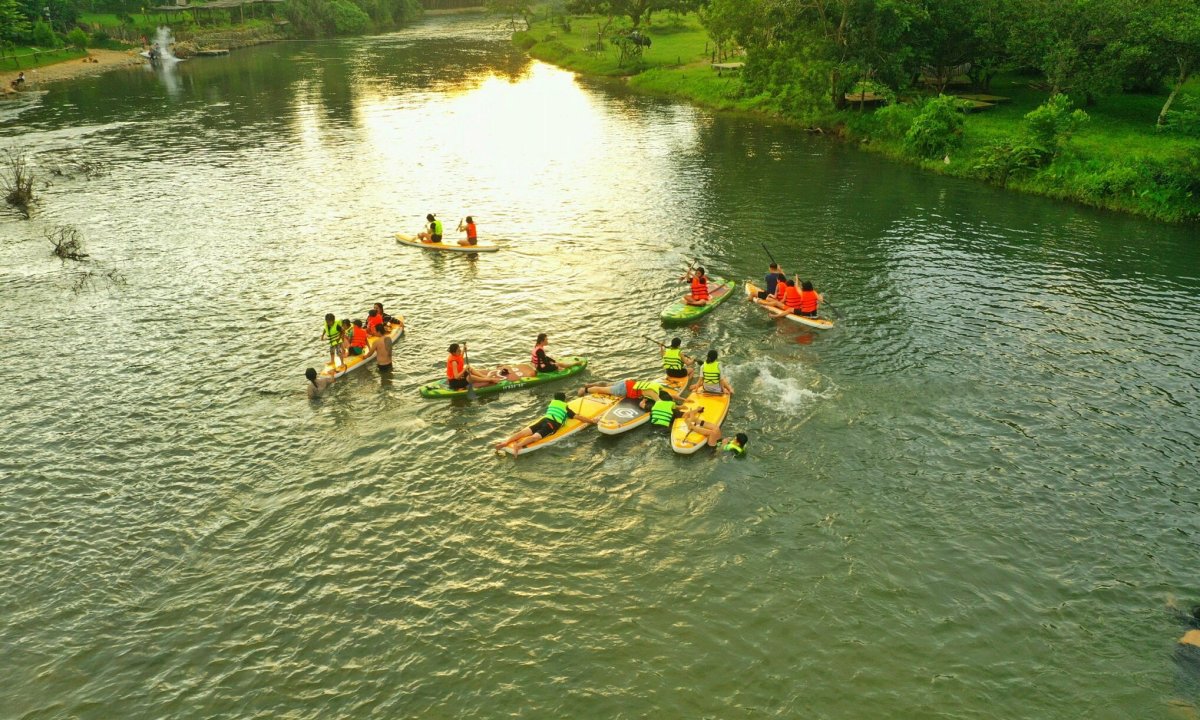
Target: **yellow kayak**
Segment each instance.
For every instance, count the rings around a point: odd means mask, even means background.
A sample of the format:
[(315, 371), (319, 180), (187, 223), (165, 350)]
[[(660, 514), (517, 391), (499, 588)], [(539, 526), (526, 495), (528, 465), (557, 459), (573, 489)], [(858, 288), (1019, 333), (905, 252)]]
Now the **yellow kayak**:
[[(582, 417), (594, 420), (607, 411), (621, 399), (614, 396), (604, 395), (588, 395), (583, 397), (575, 398), (567, 403), (569, 409), (575, 413), (575, 417), (570, 417), (552, 434), (542, 438), (521, 448), (518, 454), (523, 455), (555, 444), (589, 426), (590, 425), (577, 418)], [(514, 456), (515, 454), (511, 446), (506, 446), (500, 450)]]
[[(643, 409), (640, 404), (640, 399), (621, 398), (619, 402), (609, 409), (598, 421), (597, 428), (600, 433), (608, 435), (615, 435), (623, 433), (645, 424), (650, 418), (650, 410)], [(664, 385), (680, 390), (685, 390), (689, 378), (675, 378), (663, 377), (655, 381)]]
[(395, 233), (396, 241), (401, 244), (435, 250), (464, 253), (474, 253), (495, 252), (500, 249), (496, 244), (481, 241), (474, 245), (460, 245), (456, 242), (447, 243), (443, 242), (437, 243), (422, 242), (415, 237), (399, 233)]
[[(347, 355), (344, 359), (344, 364), (340, 360), (336, 366), (327, 361), (318, 375), (327, 377), (339, 378), (348, 373), (366, 366), (375, 360), (374, 345), (379, 339), (373, 336), (368, 338), (368, 350), (362, 355)], [(389, 327), (389, 336), (394, 344), (404, 333), (403, 325), (395, 324)], [(399, 317), (399, 321), (403, 322), (403, 318)]]
[[(699, 391), (691, 394), (680, 409), (685, 412), (697, 406), (701, 408), (700, 419), (714, 425), (720, 425), (726, 416), (730, 402), (730, 395), (723, 393), (716, 394)], [(681, 454), (692, 454), (707, 444), (707, 438), (697, 433), (689, 432), (686, 423), (681, 419), (675, 419), (671, 429), (671, 445), (674, 452)]]

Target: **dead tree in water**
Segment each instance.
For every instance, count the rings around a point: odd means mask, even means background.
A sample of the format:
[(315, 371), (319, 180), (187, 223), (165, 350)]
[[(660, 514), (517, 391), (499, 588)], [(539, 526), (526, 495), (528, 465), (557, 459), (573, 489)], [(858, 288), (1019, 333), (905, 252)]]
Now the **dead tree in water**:
[(34, 176), (23, 153), (6, 148), (3, 160), (0, 163), (0, 186), (5, 194), (5, 199), (8, 204), (17, 208), (28, 218), (29, 214), (29, 205), (33, 199), (33, 188)]
[[(64, 264), (68, 261), (83, 262), (90, 256), (82, 250), (82, 239), (77, 229), (69, 224), (45, 232), (45, 236), (52, 247), (52, 254), (59, 258)], [(128, 282), (118, 269), (106, 268), (93, 264), (87, 264), (84, 269), (71, 271), (69, 275), (72, 279), (72, 291), (77, 294), (96, 287), (97, 281), (110, 288), (124, 287)]]
[(52, 246), (52, 253), (62, 261), (70, 260), (81, 261), (87, 258), (88, 254), (82, 252), (82, 242), (77, 229), (71, 225), (66, 225), (53, 230), (45, 230), (45, 237)]

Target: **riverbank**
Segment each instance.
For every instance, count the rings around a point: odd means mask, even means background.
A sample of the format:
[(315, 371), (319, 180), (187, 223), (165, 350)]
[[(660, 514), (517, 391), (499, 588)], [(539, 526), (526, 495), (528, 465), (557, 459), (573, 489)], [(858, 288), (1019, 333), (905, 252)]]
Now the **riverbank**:
[[(738, 64), (746, 58), (717, 58), (711, 40), (694, 15), (677, 17), (661, 14), (643, 29), (653, 42), (640, 59), (621, 59), (619, 50), (609, 39), (602, 50), (593, 49), (601, 19), (594, 16), (563, 17), (536, 22), (528, 32), (514, 33), (514, 42), (533, 57), (587, 75), (616, 78), (641, 91), (683, 99), (718, 110), (747, 112), (797, 125), (932, 172), (987, 182), (1013, 190), (1065, 200), (1168, 222), (1200, 221), (1200, 138), (1155, 131), (1154, 120), (1164, 98), (1157, 95), (1122, 95), (1103, 99), (1086, 109), (1091, 119), (1064, 146), (1056, 160), (1041, 167), (1004, 176), (1001, 183), (986, 168), (988, 156), (998, 144), (1020, 136), (1024, 116), (1047, 100), (1045, 92), (1031, 87), (1026, 77), (1001, 77), (989, 90), (1004, 100), (964, 117), (961, 146), (947, 156), (928, 161), (907, 154), (903, 140), (905, 127), (896, 132), (895, 115), (888, 121), (877, 120), (872, 109), (814, 111), (802, 117), (782, 111), (780, 99), (763, 94), (752, 95), (744, 88)], [(712, 67), (715, 60), (731, 61), (734, 67), (719, 69)], [(1193, 82), (1188, 90), (1200, 96), (1200, 82)]]
[[(122, 51), (95, 49), (89, 51), (85, 57), (30, 69), (25, 71), (26, 90), (35, 90), (44, 84), (94, 75), (119, 67), (142, 64), (145, 60), (139, 56), (136, 50), (126, 50)], [(18, 75), (20, 71), (0, 72), (0, 86), (6, 93), (11, 92), (10, 84)]]

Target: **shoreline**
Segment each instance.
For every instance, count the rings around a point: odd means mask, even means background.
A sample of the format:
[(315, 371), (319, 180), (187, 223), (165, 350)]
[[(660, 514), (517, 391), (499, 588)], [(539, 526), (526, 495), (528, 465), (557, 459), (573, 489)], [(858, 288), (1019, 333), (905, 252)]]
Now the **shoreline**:
[(36, 91), (44, 84), (87, 77), (121, 67), (129, 67), (142, 64), (146, 61), (133, 49), (122, 51), (98, 49), (91, 49), (84, 58), (77, 58), (26, 70), (26, 89), (22, 91), (12, 91), (10, 83), (19, 75), (20, 70), (0, 73), (0, 96), (11, 98), (18, 96), (23, 92)]

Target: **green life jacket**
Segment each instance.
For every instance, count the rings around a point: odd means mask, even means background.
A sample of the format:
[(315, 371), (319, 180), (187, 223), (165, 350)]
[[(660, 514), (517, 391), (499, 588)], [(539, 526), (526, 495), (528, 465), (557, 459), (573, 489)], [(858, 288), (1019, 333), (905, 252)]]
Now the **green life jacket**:
[(720, 386), (721, 380), (719, 361), (705, 362), (702, 366), (702, 374), (704, 386)]
[(735, 440), (730, 440), (724, 448), (725, 450), (733, 452), (738, 455), (742, 455), (745, 453), (745, 449), (737, 444), (736, 438)]
[(633, 389), (644, 392), (647, 391), (653, 392), (657, 394), (661, 397), (664, 393), (665, 388), (659, 383), (651, 381), (639, 381), (634, 383)]
[(675, 403), (671, 400), (666, 399), (655, 402), (651, 408), (651, 424), (664, 427), (670, 427), (674, 418)]
[(342, 338), (339, 330), (340, 326), (336, 319), (332, 326), (327, 324), (324, 330), (324, 334), (328, 341), (330, 346), (336, 346), (340, 344)]
[(682, 357), (682, 351), (677, 348), (668, 348), (663, 351), (663, 368), (666, 370), (680, 370), (684, 369), (684, 363)]
[(550, 402), (544, 417), (551, 420), (561, 426), (567, 418), (569, 410), (567, 403), (556, 399)]
[(435, 219), (432, 223), (431, 228), (431, 234), (441, 236), (443, 233), (443, 223), (439, 220)]

